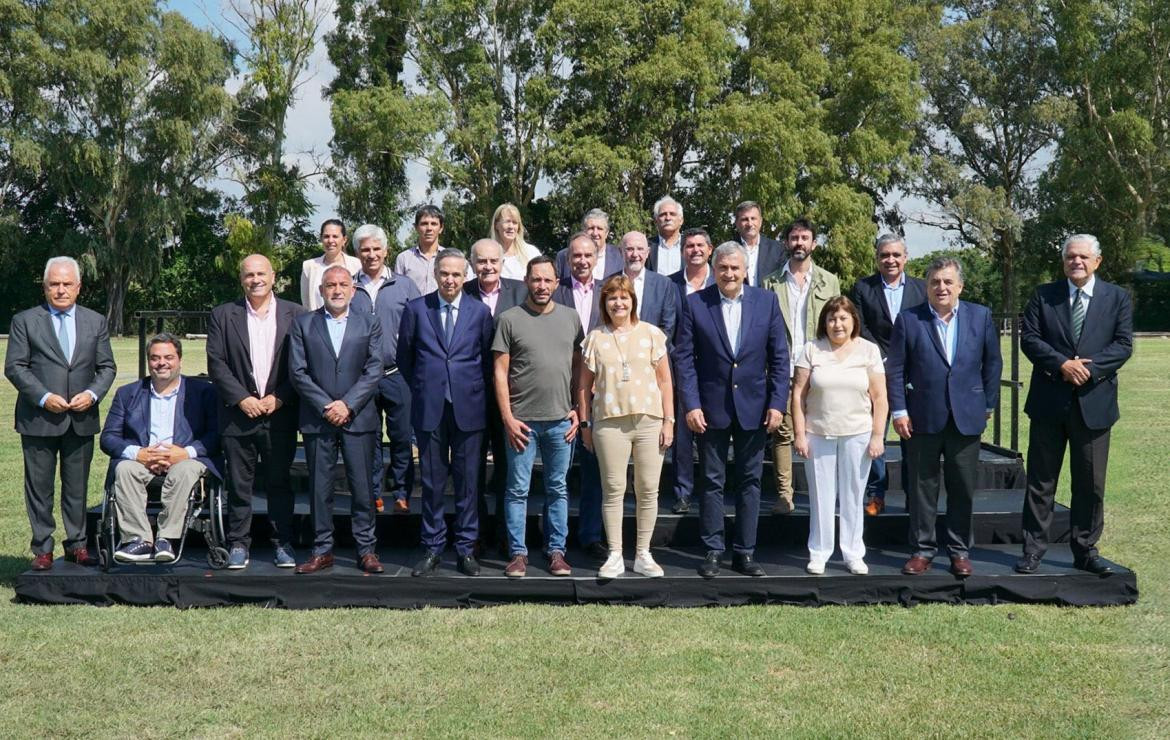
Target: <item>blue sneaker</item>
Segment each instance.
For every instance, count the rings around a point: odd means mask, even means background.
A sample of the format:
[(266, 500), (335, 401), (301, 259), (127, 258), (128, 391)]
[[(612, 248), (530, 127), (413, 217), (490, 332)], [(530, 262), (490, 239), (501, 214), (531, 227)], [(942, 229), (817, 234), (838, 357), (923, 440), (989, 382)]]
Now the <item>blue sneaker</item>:
[(119, 562), (139, 563), (144, 562), (150, 562), (153, 558), (153, 548), (151, 544), (144, 542), (139, 536), (133, 539), (124, 543), (114, 551), (114, 559)]
[(248, 549), (242, 545), (238, 544), (233, 546), (230, 551), (227, 563), (226, 568), (236, 570), (243, 569), (250, 563)]
[(159, 537), (154, 546), (154, 560), (159, 563), (168, 562), (172, 562), (176, 560), (176, 556), (168, 539)]
[(294, 549), (289, 545), (285, 544), (277, 544), (275, 552), (274, 561), (277, 568), (294, 568), (296, 564)]

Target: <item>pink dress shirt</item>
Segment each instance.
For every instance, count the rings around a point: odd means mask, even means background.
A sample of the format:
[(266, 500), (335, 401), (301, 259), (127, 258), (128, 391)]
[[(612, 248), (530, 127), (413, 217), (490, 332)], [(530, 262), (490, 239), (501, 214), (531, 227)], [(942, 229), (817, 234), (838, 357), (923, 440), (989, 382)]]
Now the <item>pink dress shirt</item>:
[(274, 360), (277, 326), (275, 306), (276, 302), (272, 296), (259, 312), (254, 310), (250, 302), (245, 299), (250, 356), (253, 376), (258, 391), (261, 397), (267, 395), (267, 384)]
[(575, 307), (584, 330), (588, 331), (592, 311), (593, 299), (593, 282), (581, 283), (574, 277), (572, 277), (573, 294)]

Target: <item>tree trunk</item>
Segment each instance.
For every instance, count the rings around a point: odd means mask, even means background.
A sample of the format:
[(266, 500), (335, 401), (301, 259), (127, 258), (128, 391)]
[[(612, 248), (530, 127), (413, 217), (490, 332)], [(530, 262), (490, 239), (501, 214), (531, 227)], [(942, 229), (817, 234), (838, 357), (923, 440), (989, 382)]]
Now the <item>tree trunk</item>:
[(1002, 278), (1001, 291), (1001, 302), (999, 312), (1013, 317), (1016, 312), (1016, 293), (1014, 263), (1015, 236), (1009, 231), (1000, 231), (1000, 257)]
[(108, 325), (108, 331), (111, 336), (121, 335), (123, 331), (123, 311), (127, 291), (128, 273), (126, 266), (120, 267), (108, 270), (105, 274), (104, 280), (107, 296), (106, 316)]

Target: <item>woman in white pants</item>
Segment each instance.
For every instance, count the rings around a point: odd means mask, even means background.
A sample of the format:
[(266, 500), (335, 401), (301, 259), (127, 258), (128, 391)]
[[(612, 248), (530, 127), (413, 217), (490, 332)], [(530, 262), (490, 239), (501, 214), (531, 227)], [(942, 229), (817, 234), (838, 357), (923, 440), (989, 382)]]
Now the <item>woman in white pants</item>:
[(809, 490), (811, 514), (807, 572), (820, 576), (834, 550), (834, 508), (839, 503), (840, 547), (847, 570), (854, 574), (867, 574), (863, 539), (865, 486), (873, 459), (883, 455), (887, 404), (883, 364), (878, 346), (860, 336), (860, 315), (848, 297), (838, 296), (827, 301), (819, 317), (815, 341), (806, 344), (797, 361), (793, 389), (792, 413), (795, 450), (810, 461)]

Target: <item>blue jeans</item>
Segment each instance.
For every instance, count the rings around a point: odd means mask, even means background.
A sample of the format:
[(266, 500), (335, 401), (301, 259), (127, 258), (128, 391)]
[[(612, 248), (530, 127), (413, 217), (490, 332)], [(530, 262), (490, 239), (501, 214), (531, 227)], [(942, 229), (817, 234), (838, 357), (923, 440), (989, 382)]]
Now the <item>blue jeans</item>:
[(602, 542), (602, 494), (599, 464), (597, 456), (585, 448), (579, 433), (573, 442), (574, 455), (578, 461), (580, 491), (578, 527), (577, 535), (580, 546)]
[(532, 468), (538, 448), (541, 454), (546, 499), (545, 510), (546, 549), (548, 553), (565, 551), (568, 526), (568, 498), (566, 480), (572, 456), (572, 444), (565, 441), (564, 436), (571, 424), (568, 419), (551, 421), (524, 421), (530, 429), (528, 441), (523, 451), (518, 451), (507, 445), (507, 480), (505, 492), (505, 515), (510, 556), (527, 555), (526, 535), (527, 501), (530, 487)]

